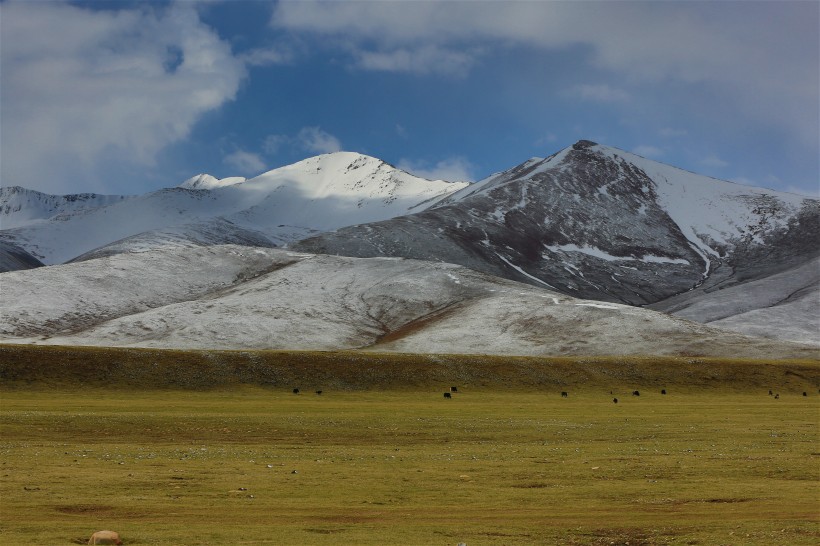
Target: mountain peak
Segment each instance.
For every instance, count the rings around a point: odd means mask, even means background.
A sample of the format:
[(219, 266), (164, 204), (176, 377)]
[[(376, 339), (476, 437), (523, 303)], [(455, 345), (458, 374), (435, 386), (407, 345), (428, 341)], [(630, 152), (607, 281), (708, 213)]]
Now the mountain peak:
[(202, 173), (194, 176), (186, 180), (178, 186), (182, 188), (193, 189), (212, 189), (220, 187), (229, 186), (243, 182), (247, 179), (243, 177), (230, 177), (219, 179), (211, 175)]
[(420, 178), (399, 169), (377, 158), (355, 152), (335, 152), (311, 157), (290, 165), (266, 172), (249, 181), (250, 185), (257, 187), (266, 186), (270, 187), (283, 185), (295, 189), (311, 199), (335, 196), (355, 202), (374, 199), (389, 205), (397, 200), (410, 200), (405, 206), (405, 210), (422, 202), (427, 203), (431, 198), (442, 197), (464, 187), (467, 183), (455, 183), (438, 180), (433, 181)]
[(590, 140), (585, 140), (581, 139), (571, 146), (575, 150), (582, 150), (587, 149), (591, 147), (598, 146), (598, 143)]
[(295, 170), (310, 173), (316, 173), (322, 171), (330, 172), (340, 174), (345, 174), (351, 171), (366, 167), (370, 170), (377, 170), (383, 166), (388, 166), (385, 162), (377, 158), (356, 152), (339, 151), (339, 152), (326, 153), (304, 159), (293, 164), (281, 167), (268, 172), (270, 173), (287, 170)]

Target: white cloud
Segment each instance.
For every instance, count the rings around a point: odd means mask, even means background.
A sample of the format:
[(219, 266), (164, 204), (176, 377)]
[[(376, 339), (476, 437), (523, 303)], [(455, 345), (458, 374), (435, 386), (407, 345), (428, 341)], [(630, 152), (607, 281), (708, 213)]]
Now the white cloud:
[(636, 154), (648, 158), (656, 158), (664, 155), (664, 151), (656, 147), (649, 145), (640, 145), (631, 150)]
[(474, 181), (474, 167), (466, 158), (459, 156), (446, 158), (432, 165), (426, 161), (415, 161), (407, 159), (401, 159), (398, 163), (398, 168), (420, 177), (432, 180), (459, 181)]
[(710, 154), (699, 161), (700, 164), (706, 167), (721, 168), (726, 167), (730, 164), (723, 160), (714, 154)]
[(222, 158), (224, 163), (238, 170), (240, 175), (251, 175), (260, 173), (266, 169), (266, 165), (259, 155), (242, 150), (238, 150)]
[[(306, 0), (277, 3), (270, 24), (279, 29), (337, 38), (353, 44), (354, 60), (371, 55), (372, 63), (359, 63), (360, 67), (384, 70), (385, 65), (397, 66), (396, 52), (403, 51), (405, 67), (415, 66), (410, 60), (425, 50), (464, 56), (474, 62), (480, 61), (473, 49), (511, 46), (553, 51), (585, 50), (582, 62), (590, 67), (604, 70), (632, 89), (641, 85), (694, 84), (699, 91), (707, 85), (745, 115), (787, 128), (812, 149), (817, 149), (820, 57), (817, 46), (820, 3), (811, 2), (658, 2), (649, 9), (642, 2), (324, 2)], [(620, 96), (593, 89), (587, 89), (588, 98)]]
[(258, 48), (243, 53), (239, 58), (245, 63), (250, 66), (266, 66), (278, 64), (290, 63), (293, 57), (289, 51), (272, 48)]
[(339, 139), (323, 130), (319, 127), (305, 127), (301, 129), (296, 138), (297, 141), (303, 149), (309, 152), (321, 154), (341, 151), (342, 147)]
[(262, 149), (265, 154), (270, 155), (275, 155), (283, 145), (291, 141), (291, 138), (286, 135), (276, 134), (266, 136), (262, 143)]
[(584, 100), (607, 103), (628, 101), (629, 97), (628, 93), (620, 89), (611, 86), (607, 84), (580, 84), (571, 89), (568, 94)]
[(269, 135), (262, 141), (261, 148), (263, 153), (270, 156), (276, 155), (285, 145), (291, 150), (320, 154), (337, 152), (342, 150), (342, 144), (338, 138), (317, 126), (304, 127), (294, 136), (282, 134), (275, 134)]
[(406, 72), (420, 74), (437, 74), (455, 77), (465, 77), (474, 61), (473, 56), (468, 53), (427, 45), (415, 49), (401, 48), (387, 52), (359, 50), (355, 53), (357, 58), (356, 66), (369, 70), (396, 72)]
[(113, 11), (93, 11), (63, 3), (41, 2), (5, 2), (0, 8), (3, 23), (2, 36), (2, 175), (4, 184), (18, 184), (47, 191), (76, 190), (83, 185), (93, 187), (100, 163), (110, 162), (126, 168), (153, 164), (159, 151), (169, 145), (187, 137), (198, 118), (233, 99), (245, 74), (244, 64), (232, 55), (229, 44), (201, 22), (193, 5), (179, 3), (164, 9), (125, 9)]

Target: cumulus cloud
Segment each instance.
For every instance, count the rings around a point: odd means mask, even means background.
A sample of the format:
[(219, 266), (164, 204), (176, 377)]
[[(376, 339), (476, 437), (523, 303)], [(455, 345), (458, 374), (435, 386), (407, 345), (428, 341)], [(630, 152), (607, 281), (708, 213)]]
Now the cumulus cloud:
[(273, 134), (266, 136), (261, 145), (262, 152), (269, 156), (273, 156), (280, 152), (283, 147), (291, 151), (305, 152), (319, 154), (338, 152), (342, 150), (342, 144), (338, 138), (317, 126), (307, 126), (300, 129), (296, 135), (278, 134)]
[(242, 150), (238, 150), (222, 158), (224, 163), (236, 169), (240, 175), (250, 175), (257, 174), (265, 170), (266, 165), (259, 155)]
[(442, 159), (435, 164), (425, 161), (415, 161), (407, 159), (401, 159), (398, 163), (397, 167), (414, 175), (431, 180), (460, 181), (474, 181), (474, 167), (466, 158), (459, 156)]
[(246, 64), (250, 66), (265, 66), (288, 63), (292, 61), (293, 57), (290, 51), (274, 48), (257, 48), (243, 53), (239, 58)]
[(319, 127), (304, 127), (299, 132), (295, 140), (300, 144), (301, 148), (309, 152), (321, 154), (341, 151), (342, 147), (339, 139), (323, 130)]
[(7, 2), (1, 5), (2, 29), (2, 176), (4, 184), (17, 184), (54, 192), (92, 185), (98, 164), (114, 161), (128, 165), (152, 165), (161, 149), (188, 136), (195, 122), (204, 114), (233, 99), (246, 72), (243, 62), (233, 56), (229, 44), (201, 22), (193, 6), (182, 3), (158, 10), (146, 9), (93, 11), (63, 3), (41, 2)]
[(286, 135), (277, 134), (273, 134), (265, 137), (262, 143), (262, 149), (265, 154), (269, 155), (273, 155), (277, 154), (283, 145), (291, 141), (290, 137)]
[[(582, 61), (590, 67), (603, 70), (633, 87), (671, 83), (714, 86), (747, 116), (788, 127), (795, 136), (816, 149), (817, 133), (820, 53), (817, 46), (820, 5), (816, 2), (693, 3), (687, 2), (661, 2), (647, 10), (644, 2), (325, 2), (306, 1), (277, 3), (271, 22), (274, 28), (336, 38), (353, 44), (354, 62), (361, 68), (380, 69), (404, 67), (409, 72), (423, 51), (435, 51), (439, 57), (459, 58), (463, 70), (479, 62), (482, 48), (509, 46), (568, 52), (582, 47), (587, 52)], [(623, 100), (623, 95), (596, 88), (578, 89), (590, 99)]]
[(473, 56), (464, 52), (450, 50), (430, 45), (426, 45), (416, 49), (402, 48), (386, 52), (360, 50), (356, 52), (356, 66), (370, 70), (394, 72), (405, 72), (421, 74), (437, 74), (456, 77), (465, 77), (474, 61)]

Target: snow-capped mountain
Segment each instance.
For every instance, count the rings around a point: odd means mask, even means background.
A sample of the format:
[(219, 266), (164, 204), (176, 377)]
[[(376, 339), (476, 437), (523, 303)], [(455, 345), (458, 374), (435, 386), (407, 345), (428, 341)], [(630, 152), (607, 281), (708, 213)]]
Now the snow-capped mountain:
[(210, 189), (229, 186), (247, 181), (246, 177), (230, 177), (222, 179), (218, 179), (208, 174), (199, 174), (188, 179), (179, 185), (179, 187), (191, 189)]
[(0, 187), (0, 230), (5, 230), (35, 223), (64, 215), (69, 215), (116, 203), (128, 197), (117, 195), (103, 195), (90, 193), (63, 195), (51, 195), (17, 186)]
[(820, 294), (820, 201), (704, 177), (607, 146), (583, 140), (546, 158), (535, 158), (473, 184), (425, 180), (396, 169), (376, 158), (344, 152), (318, 156), (247, 179), (239, 177), (220, 179), (200, 173), (178, 186), (139, 196), (51, 196), (18, 188), (0, 189), (0, 272), (98, 258), (127, 252), (226, 244), (260, 247), (288, 246), (295, 251), (356, 257), (402, 257), (453, 264), (579, 298), (643, 306), (743, 333), (796, 341), (817, 342), (820, 329), (818, 298)]
[(761, 278), (797, 266), (820, 254), (820, 201), (704, 177), (613, 148), (583, 140), (545, 159), (536, 158), (458, 191), (426, 211), (376, 223), (350, 227), (304, 240), (292, 247), (302, 251), (364, 257), (393, 256), (445, 261), (583, 298), (639, 305), (654, 303), (697, 288), (703, 291)]
[(588, 355), (637, 354), (816, 358), (818, 348), (746, 337), (641, 308), (581, 300), (541, 288), (491, 276), (455, 265), (390, 258), (363, 259), (295, 253), (287, 250), (226, 245), (125, 253), (81, 262), (3, 274), (4, 299), (0, 321), (0, 341), (6, 343), (232, 349), (355, 349), (397, 352), (530, 355)]
[[(91, 196), (81, 199), (70, 196), (50, 196), (13, 188), (3, 194), (0, 203), (1, 241), (17, 246), (47, 264), (62, 263), (92, 251), (111, 253), (115, 250), (102, 248), (115, 242), (116, 251), (146, 249), (165, 244), (180, 246), (203, 244), (240, 243), (268, 246), (284, 244), (316, 233), (354, 224), (377, 221), (422, 210), (449, 194), (466, 186), (463, 182), (431, 181), (413, 176), (374, 158), (355, 153), (339, 152), (315, 157), (265, 173), (249, 180), (236, 177), (219, 180), (208, 175), (196, 175), (179, 186), (133, 197)], [(83, 206), (68, 206), (79, 201)]]

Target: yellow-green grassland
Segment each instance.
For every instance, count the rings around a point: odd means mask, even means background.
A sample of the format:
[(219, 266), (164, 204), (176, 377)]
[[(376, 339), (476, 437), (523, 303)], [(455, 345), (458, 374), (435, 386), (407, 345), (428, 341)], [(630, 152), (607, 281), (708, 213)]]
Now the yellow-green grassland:
[(112, 528), (121, 534), (124, 544), (369, 544), (450, 545), (589, 544), (814, 545), (820, 543), (820, 363), (813, 361), (740, 361), (693, 358), (529, 358), (329, 353), (175, 351), (0, 345), (0, 544), (68, 544), (85, 542), (93, 531)]

